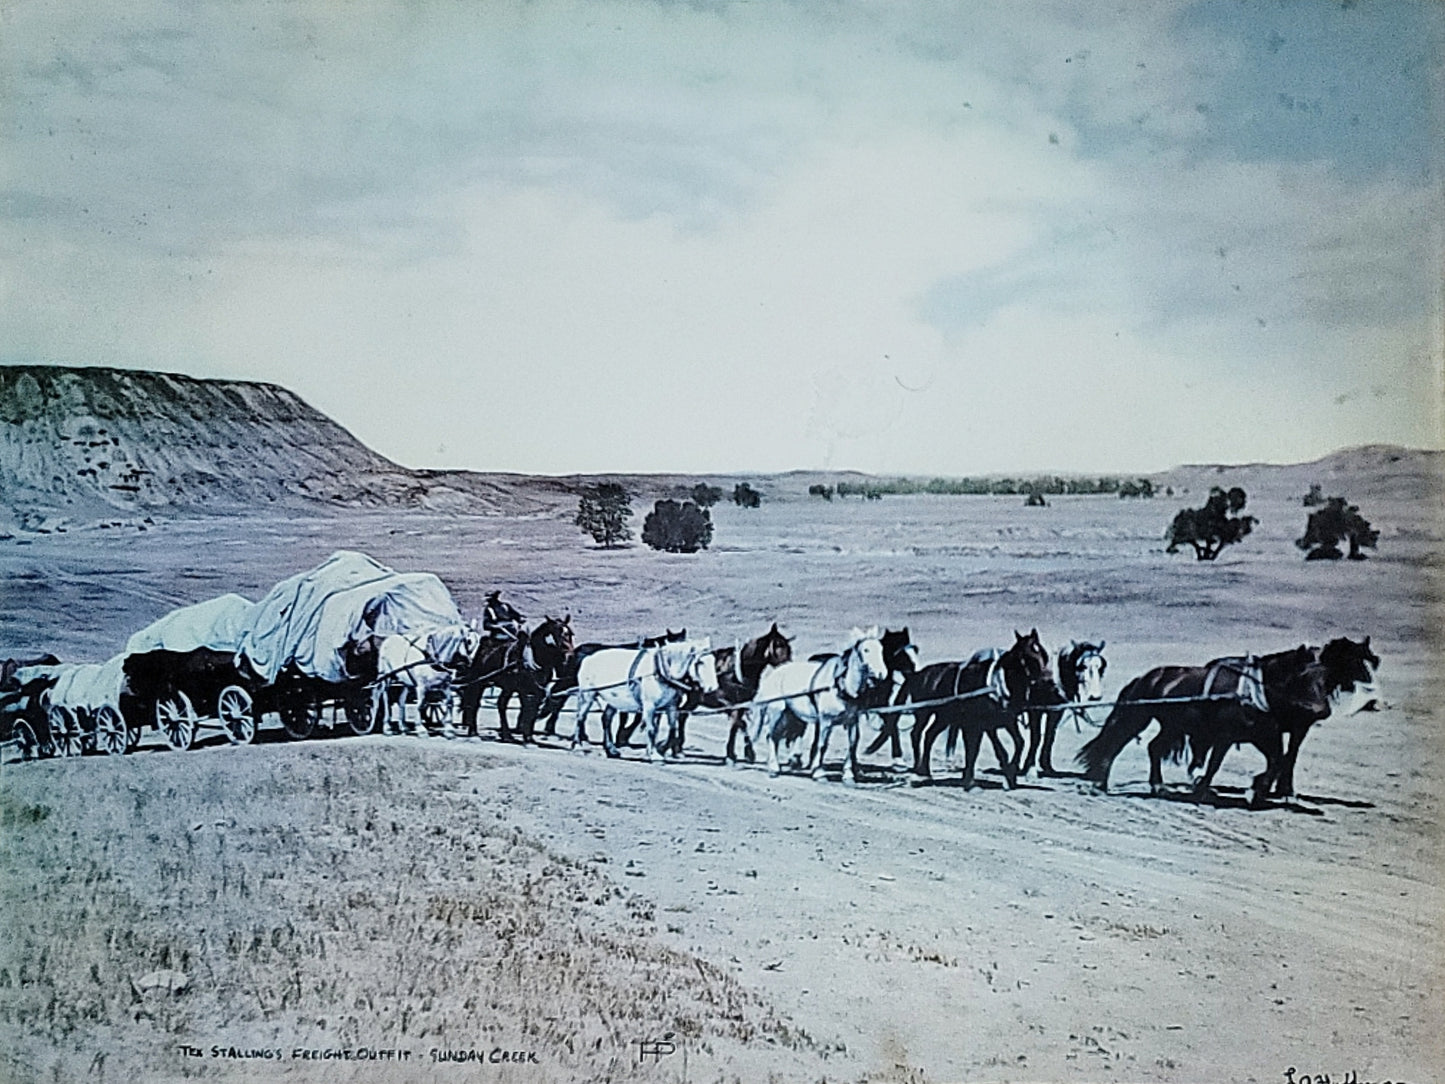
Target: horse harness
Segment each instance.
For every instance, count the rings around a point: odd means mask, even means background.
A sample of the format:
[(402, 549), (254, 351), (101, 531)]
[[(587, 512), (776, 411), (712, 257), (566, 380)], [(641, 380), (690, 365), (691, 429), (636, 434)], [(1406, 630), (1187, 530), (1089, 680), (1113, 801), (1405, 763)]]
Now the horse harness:
[(825, 690), (814, 685), (825, 667), (836, 661), (839, 665), (831, 684), (832, 691), (846, 705), (848, 701), (854, 699), (847, 696), (841, 682), (846, 675), (848, 667), (848, 656), (858, 649), (856, 642), (840, 655), (833, 656), (820, 662), (808, 686), (807, 694), (813, 714), (820, 717), (816, 698)]
[(971, 663), (988, 661), (989, 666), (984, 682), (976, 692), (982, 695), (987, 695), (1001, 707), (1007, 707), (1010, 699), (1005, 675), (1000, 664), (1005, 652), (997, 648), (984, 648), (974, 653), (967, 662), (955, 669), (954, 687), (951, 699), (962, 699), (964, 695), (960, 689), (962, 673)]
[(1235, 699), (1242, 705), (1261, 713), (1267, 713), (1271, 710), (1266, 696), (1262, 668), (1256, 656), (1248, 655), (1237, 657), (1227, 657), (1214, 660), (1208, 665), (1201, 692), (1203, 699)]
[[(673, 678), (660, 663), (658, 653), (661, 647), (639, 649), (629, 667), (627, 685), (633, 697), (640, 707), (642, 703), (640, 683), (647, 676), (653, 676), (663, 684), (684, 693), (690, 692), (690, 688), (686, 681)], [(654, 667), (651, 675), (637, 676), (637, 670), (644, 656), (652, 652)]]

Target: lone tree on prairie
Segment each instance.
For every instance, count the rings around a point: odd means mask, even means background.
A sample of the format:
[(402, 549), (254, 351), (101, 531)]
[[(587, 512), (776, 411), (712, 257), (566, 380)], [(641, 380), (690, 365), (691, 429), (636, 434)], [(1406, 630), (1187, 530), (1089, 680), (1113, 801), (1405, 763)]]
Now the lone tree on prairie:
[(709, 508), (717, 503), (723, 497), (723, 490), (719, 487), (700, 482), (693, 487), (689, 498), (700, 508)]
[(1344, 497), (1331, 497), (1323, 502), (1323, 507), (1309, 515), (1305, 534), (1294, 543), (1306, 553), (1305, 560), (1337, 560), (1344, 556), (1338, 545), (1341, 541), (1349, 540), (1349, 560), (1364, 560), (1366, 555), (1361, 552), (1361, 547), (1375, 549), (1379, 533), (1359, 513), (1358, 506), (1349, 505)]
[(732, 497), (733, 502), (740, 507), (747, 508), (759, 508), (761, 501), (761, 494), (744, 481), (735, 485)]
[(712, 539), (713, 527), (709, 512), (690, 501), (679, 503), (672, 500), (659, 500), (644, 521), (641, 537), (642, 541), (653, 548), (675, 553), (692, 553), (709, 545)]
[(1177, 514), (1166, 533), (1168, 544), (1166, 552), (1175, 553), (1181, 544), (1189, 544), (1194, 550), (1198, 560), (1213, 560), (1226, 545), (1236, 543), (1249, 534), (1257, 520), (1252, 516), (1237, 516), (1246, 505), (1246, 493), (1242, 488), (1234, 487), (1227, 491), (1218, 486), (1212, 487), (1205, 507), (1198, 509), (1183, 509)]
[(615, 548), (618, 544), (631, 538), (633, 534), (625, 521), (633, 515), (629, 496), (621, 484), (606, 482), (584, 488), (580, 497), (575, 523), (605, 548)]

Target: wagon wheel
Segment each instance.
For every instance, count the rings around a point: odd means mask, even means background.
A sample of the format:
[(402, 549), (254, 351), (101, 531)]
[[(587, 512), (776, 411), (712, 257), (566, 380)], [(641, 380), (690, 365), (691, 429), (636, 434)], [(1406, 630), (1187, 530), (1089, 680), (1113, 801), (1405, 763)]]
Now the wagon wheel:
[(453, 716), (451, 698), (448, 696), (440, 700), (425, 701), (420, 708), (421, 721), (428, 732), (443, 731), (447, 737), (451, 737)]
[(78, 716), (68, 707), (52, 704), (47, 708), (48, 720), (51, 736), (51, 745), (55, 755), (66, 757), (81, 756), (84, 750), (85, 738)]
[(27, 719), (18, 719), (13, 726), (12, 739), (19, 752), (20, 759), (25, 760), (35, 759), (47, 753), (42, 748), (35, 731)]
[(197, 717), (191, 701), (183, 691), (178, 690), (171, 696), (158, 700), (155, 707), (156, 726), (163, 734), (169, 746), (176, 751), (187, 751), (194, 743), (197, 727)]
[(94, 746), (100, 752), (107, 755), (123, 755), (129, 750), (130, 734), (126, 723), (120, 712), (114, 707), (107, 705), (100, 708), (94, 715)]
[(132, 727), (127, 724), (127, 739), (125, 753), (133, 752), (140, 744), (142, 736), (141, 727)]
[(363, 687), (346, 698), (344, 708), (347, 720), (353, 733), (359, 736), (367, 735), (375, 731), (382, 718), (383, 699), (374, 695), (372, 689)]
[(298, 740), (309, 738), (314, 732), (320, 720), (320, 703), (303, 693), (293, 697), (283, 698), (277, 709), (284, 728), (289, 737)]
[(256, 726), (253, 698), (245, 688), (237, 685), (228, 685), (220, 692), (217, 702), (217, 716), (231, 744), (241, 745), (248, 744), (255, 738)]

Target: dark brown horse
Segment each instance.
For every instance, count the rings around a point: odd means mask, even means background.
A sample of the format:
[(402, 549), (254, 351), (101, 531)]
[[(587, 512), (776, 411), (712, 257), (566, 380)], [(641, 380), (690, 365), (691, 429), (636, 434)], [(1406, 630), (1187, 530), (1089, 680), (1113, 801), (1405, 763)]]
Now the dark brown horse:
[[(1071, 642), (1057, 654), (1058, 683), (1064, 701), (1072, 704), (1103, 700), (1103, 676), (1107, 668), (1103, 653), (1105, 643)], [(1059, 775), (1052, 762), (1052, 753), (1058, 725), (1063, 716), (1071, 713), (1088, 721), (1083, 708), (1068, 707), (1043, 710), (1033, 709), (1025, 713), (1028, 729), (1028, 747), (1019, 769), (1019, 774), (1026, 774), (1033, 768), (1036, 757), (1040, 777), (1054, 777)]]
[(484, 640), (471, 660), (458, 676), (464, 734), (477, 735), (477, 716), (484, 689), (495, 686), (500, 690), (497, 704), (500, 741), (515, 740), (507, 719), (507, 708), (513, 695), (521, 700), (516, 732), (524, 743), (532, 741), (536, 721), (543, 707), (549, 688), (574, 654), (573, 633), (568, 615), (561, 619), (547, 617), (533, 630), (522, 629), (516, 637)]
[[(735, 742), (739, 734), (743, 736), (745, 760), (752, 763), (755, 753), (746, 727), (746, 708), (737, 705), (745, 705), (754, 698), (763, 670), (790, 662), (792, 658), (791, 643), (774, 622), (766, 633), (738, 647), (724, 647), (713, 652), (719, 687), (716, 692), (702, 696), (701, 703), (708, 708), (729, 709), (730, 726), (725, 759), (732, 764), (735, 760)], [(674, 742), (676, 754), (681, 754), (684, 715), (680, 715)]]
[[(1251, 806), (1261, 808), (1270, 794), (1292, 794), (1294, 762), (1304, 736), (1315, 723), (1331, 715), (1331, 698), (1342, 691), (1371, 683), (1378, 658), (1370, 651), (1368, 638), (1360, 645), (1346, 639), (1334, 640), (1323, 649), (1303, 645), (1267, 656), (1220, 659), (1202, 667), (1168, 666), (1156, 668), (1127, 684), (1100, 732), (1077, 754), (1086, 778), (1105, 791), (1113, 761), (1124, 747), (1157, 720), (1160, 732), (1149, 742), (1151, 793), (1163, 793), (1162, 759), (1178, 760), (1191, 749), (1196, 766), (1208, 758), (1204, 772), (1194, 783), (1195, 794), (1205, 796), (1229, 748), (1247, 742), (1264, 754), (1266, 768), (1253, 778)], [(1287, 759), (1284, 746), (1288, 734), (1290, 751)]]
[[(1015, 644), (1006, 651), (984, 650), (966, 661), (934, 663), (918, 671), (906, 682), (898, 704), (924, 704), (914, 712), (913, 740), (915, 784), (931, 780), (930, 759), (933, 743), (943, 733), (962, 734), (965, 744), (964, 788), (971, 788), (975, 782), (975, 769), (982, 736), (988, 735), (1009, 789), (1016, 784), (1018, 754), (1022, 743), (1016, 722), (1019, 713), (1059, 703), (1063, 697), (1049, 673), (1049, 659), (1035, 629), (1026, 635), (1015, 633)], [(997, 731), (1008, 730), (1015, 749), (1006, 755)]]

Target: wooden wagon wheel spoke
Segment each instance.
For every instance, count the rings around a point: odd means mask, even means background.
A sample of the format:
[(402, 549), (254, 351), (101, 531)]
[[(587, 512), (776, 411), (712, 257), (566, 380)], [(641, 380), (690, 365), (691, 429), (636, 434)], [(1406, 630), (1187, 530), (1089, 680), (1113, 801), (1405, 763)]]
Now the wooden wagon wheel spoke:
[(348, 696), (345, 703), (345, 712), (352, 731), (358, 736), (373, 733), (383, 717), (378, 710), (377, 699), (370, 688), (362, 688)]
[(283, 726), (289, 737), (298, 740), (309, 738), (314, 732), (320, 720), (320, 704), (305, 693), (298, 693), (293, 696), (283, 697), (278, 709)]
[(70, 757), (83, 755), (84, 747), (84, 737), (80, 722), (75, 712), (64, 706), (51, 704), (47, 710), (52, 748), (57, 756)]
[(453, 736), (453, 717), (451, 696), (438, 700), (430, 700), (423, 703), (420, 708), (420, 715), (424, 726), (428, 732), (440, 731), (447, 737)]
[(108, 705), (102, 707), (95, 713), (94, 732), (94, 742), (96, 750), (107, 755), (124, 755), (129, 749), (129, 734), (126, 722), (119, 711), (113, 707)]
[(194, 741), (197, 727), (197, 717), (191, 701), (183, 691), (178, 690), (173, 694), (158, 701), (155, 710), (157, 728), (161, 731), (170, 747), (181, 752), (190, 749)]
[(256, 723), (253, 698), (245, 688), (237, 685), (227, 685), (219, 694), (217, 704), (217, 715), (231, 744), (249, 744), (254, 738), (256, 731)]

